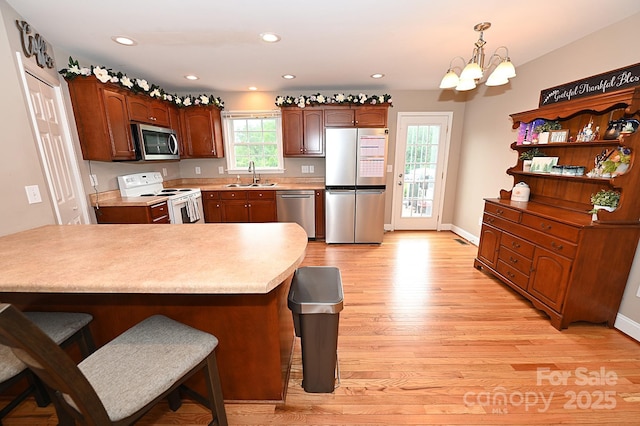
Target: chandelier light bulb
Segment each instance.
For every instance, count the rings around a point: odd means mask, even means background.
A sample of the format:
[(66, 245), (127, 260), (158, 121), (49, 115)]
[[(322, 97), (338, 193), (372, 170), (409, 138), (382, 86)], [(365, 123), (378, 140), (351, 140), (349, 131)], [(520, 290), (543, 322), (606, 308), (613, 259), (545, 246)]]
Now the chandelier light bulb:
[(443, 78), (441, 82), (439, 87), (442, 89), (451, 89), (455, 88), (458, 84), (459, 82), (459, 78), (457, 74), (451, 69), (449, 69)]
[(454, 88), (458, 91), (466, 91), (471, 90), (476, 88), (476, 84), (474, 79), (463, 79), (461, 78), (458, 85)]

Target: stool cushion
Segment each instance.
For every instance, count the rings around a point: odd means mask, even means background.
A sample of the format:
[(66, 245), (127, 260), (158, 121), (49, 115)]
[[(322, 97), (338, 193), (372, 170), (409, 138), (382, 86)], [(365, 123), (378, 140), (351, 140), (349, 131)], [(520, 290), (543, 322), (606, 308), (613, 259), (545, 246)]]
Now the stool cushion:
[[(49, 336), (55, 343), (60, 344), (91, 322), (92, 318), (91, 314), (79, 313), (55, 312), (25, 312), (24, 315)], [(5, 381), (13, 377), (25, 369), (26, 365), (16, 358), (11, 349), (3, 345), (0, 345), (0, 383)]]
[[(217, 337), (160, 315), (155, 315), (137, 324), (96, 351), (78, 365), (79, 368), (93, 387), (104, 406), (110, 418), (114, 422), (130, 416), (148, 404), (167, 390), (182, 377), (200, 363), (214, 350), (218, 343)], [(65, 394), (65, 398), (70, 405), (75, 406), (70, 397)]]

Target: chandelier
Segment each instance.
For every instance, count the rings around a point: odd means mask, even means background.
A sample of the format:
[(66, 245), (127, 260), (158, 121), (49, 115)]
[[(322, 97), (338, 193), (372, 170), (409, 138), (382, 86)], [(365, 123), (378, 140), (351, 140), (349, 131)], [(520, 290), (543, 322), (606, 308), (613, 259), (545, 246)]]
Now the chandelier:
[[(490, 28), (491, 22), (482, 22), (474, 26), (474, 30), (480, 33), (479, 39), (475, 43), (471, 59), (467, 63), (463, 57), (459, 56), (454, 57), (451, 61), (449, 67), (440, 84), (440, 89), (454, 89), (458, 91), (465, 91), (474, 89), (482, 78), (485, 72), (497, 63), (497, 65), (484, 84), (488, 86), (498, 86), (506, 84), (510, 78), (516, 77), (515, 68), (510, 59), (508, 49), (504, 46), (499, 46), (489, 58), (485, 68), (485, 56), (484, 47), (486, 43), (483, 37), (484, 31)], [(459, 77), (454, 69), (453, 62), (458, 59), (462, 61), (464, 68), (458, 67), (458, 69), (463, 69)], [(505, 51), (504, 57), (497, 53), (502, 49)]]

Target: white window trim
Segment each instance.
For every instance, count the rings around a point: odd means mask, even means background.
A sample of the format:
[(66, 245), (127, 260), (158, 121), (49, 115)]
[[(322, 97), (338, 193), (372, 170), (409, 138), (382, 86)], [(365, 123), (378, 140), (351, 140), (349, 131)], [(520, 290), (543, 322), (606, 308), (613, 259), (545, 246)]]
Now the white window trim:
[(243, 118), (276, 118), (276, 132), (279, 168), (263, 168), (257, 167), (255, 171), (264, 174), (281, 174), (285, 172), (284, 163), (282, 137), (282, 129), (281, 114), (280, 110), (265, 110), (263, 111), (223, 111), (222, 113), (227, 169), (228, 174), (234, 174), (241, 175), (250, 173), (247, 168), (235, 169), (235, 153), (231, 141), (233, 140), (232, 136), (233, 130), (231, 125), (232, 119)]

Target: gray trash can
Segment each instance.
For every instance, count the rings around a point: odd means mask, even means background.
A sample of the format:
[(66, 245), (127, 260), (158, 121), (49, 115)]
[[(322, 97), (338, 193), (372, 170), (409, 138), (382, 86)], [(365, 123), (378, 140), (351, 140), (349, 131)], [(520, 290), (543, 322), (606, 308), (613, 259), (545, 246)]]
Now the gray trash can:
[(312, 266), (298, 268), (294, 273), (288, 298), (288, 307), (292, 312), (296, 337), (301, 337), (303, 377), (302, 386), (306, 392), (315, 393), (331, 393), (335, 388), (335, 382), (337, 362), (337, 348), (339, 313), (343, 308), (343, 290), (339, 268)]

